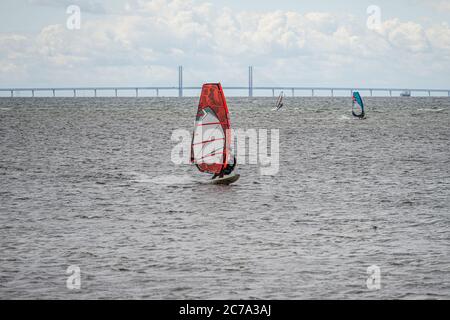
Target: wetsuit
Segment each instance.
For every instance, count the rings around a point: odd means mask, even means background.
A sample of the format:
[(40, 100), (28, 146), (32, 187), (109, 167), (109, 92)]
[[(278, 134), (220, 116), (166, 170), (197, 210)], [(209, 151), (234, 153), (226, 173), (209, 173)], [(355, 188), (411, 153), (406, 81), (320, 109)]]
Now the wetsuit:
[(234, 157), (234, 160), (232, 164), (228, 164), (220, 173), (214, 175), (212, 179), (216, 179), (218, 177), (223, 178), (225, 174), (226, 175), (230, 175), (234, 170), (236, 165), (236, 157)]

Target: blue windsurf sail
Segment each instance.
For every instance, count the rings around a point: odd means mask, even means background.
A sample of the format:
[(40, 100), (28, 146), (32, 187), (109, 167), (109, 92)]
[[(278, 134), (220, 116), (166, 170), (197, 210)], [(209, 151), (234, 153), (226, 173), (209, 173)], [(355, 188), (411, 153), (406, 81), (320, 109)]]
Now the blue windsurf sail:
[(360, 94), (358, 93), (360, 92), (354, 92), (353, 95), (352, 99), (353, 101), (352, 108), (352, 112), (353, 116), (361, 119), (365, 117), (365, 112), (364, 103)]

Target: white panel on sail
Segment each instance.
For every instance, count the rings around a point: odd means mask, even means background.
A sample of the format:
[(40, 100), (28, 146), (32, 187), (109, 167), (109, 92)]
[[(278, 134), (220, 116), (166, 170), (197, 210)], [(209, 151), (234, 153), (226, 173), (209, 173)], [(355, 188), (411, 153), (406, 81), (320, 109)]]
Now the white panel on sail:
[(222, 127), (217, 118), (211, 112), (204, 112), (207, 114), (197, 122), (194, 133), (193, 146), (194, 159), (197, 164), (206, 163), (206, 164), (223, 163), (223, 150), (225, 147), (225, 135)]
[(220, 122), (218, 118), (211, 112), (202, 111), (206, 114), (196, 123), (199, 124), (205, 124), (216, 123)]

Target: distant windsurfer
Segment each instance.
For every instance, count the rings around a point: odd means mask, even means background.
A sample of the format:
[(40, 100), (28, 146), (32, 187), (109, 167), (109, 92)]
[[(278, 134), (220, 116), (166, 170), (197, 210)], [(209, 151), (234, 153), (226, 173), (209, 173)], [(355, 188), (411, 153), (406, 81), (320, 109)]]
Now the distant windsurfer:
[(284, 106), (283, 101), (284, 95), (283, 90), (280, 94), (275, 107), (275, 110), (279, 110)]
[[(354, 92), (352, 96), (352, 114), (355, 118), (362, 119), (360, 120), (366, 119), (365, 115), (365, 111), (364, 104), (363, 100), (359, 92)], [(360, 114), (355, 113), (355, 105), (360, 107)]]

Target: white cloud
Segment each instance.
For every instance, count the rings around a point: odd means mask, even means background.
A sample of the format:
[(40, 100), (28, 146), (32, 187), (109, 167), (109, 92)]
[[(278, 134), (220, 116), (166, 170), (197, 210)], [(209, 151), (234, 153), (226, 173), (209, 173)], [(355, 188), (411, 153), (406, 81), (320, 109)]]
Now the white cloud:
[(429, 44), (425, 32), (424, 28), (419, 24), (411, 22), (402, 23), (398, 19), (388, 20), (389, 21), (384, 22), (379, 32), (385, 36), (390, 43), (400, 49), (409, 51), (414, 52), (421, 52), (429, 50)]
[(426, 35), (434, 49), (442, 50), (444, 54), (450, 55), (450, 28), (448, 24), (447, 23), (443, 23), (439, 25), (434, 25), (434, 26), (426, 30)]
[[(0, 80), (2, 84), (9, 84), (10, 78), (8, 74), (13, 66), (21, 66), (23, 82), (34, 82), (38, 73), (45, 81), (57, 84), (94, 84), (101, 85), (168, 84), (176, 82), (176, 65), (183, 64), (187, 73), (185, 79), (199, 84), (203, 81), (220, 80), (234, 84), (246, 84), (246, 66), (255, 65), (255, 79), (260, 84), (333, 85), (381, 85), (408, 86), (414, 74), (432, 77), (434, 82), (445, 80), (450, 69), (448, 58), (450, 54), (450, 28), (445, 24), (437, 24), (429, 27), (413, 22), (403, 22), (398, 19), (387, 20), (377, 31), (367, 30), (365, 23), (350, 15), (321, 12), (300, 13), (291, 11), (257, 12), (236, 11), (204, 2), (155, 0), (151, 1), (134, 0), (127, 3), (125, 15), (105, 15), (95, 19), (83, 19), (81, 30), (70, 31), (63, 24), (47, 26), (34, 38), (19, 34), (0, 34)], [(52, 0), (34, 1), (50, 4)], [(211, 74), (218, 77), (211, 80)]]

